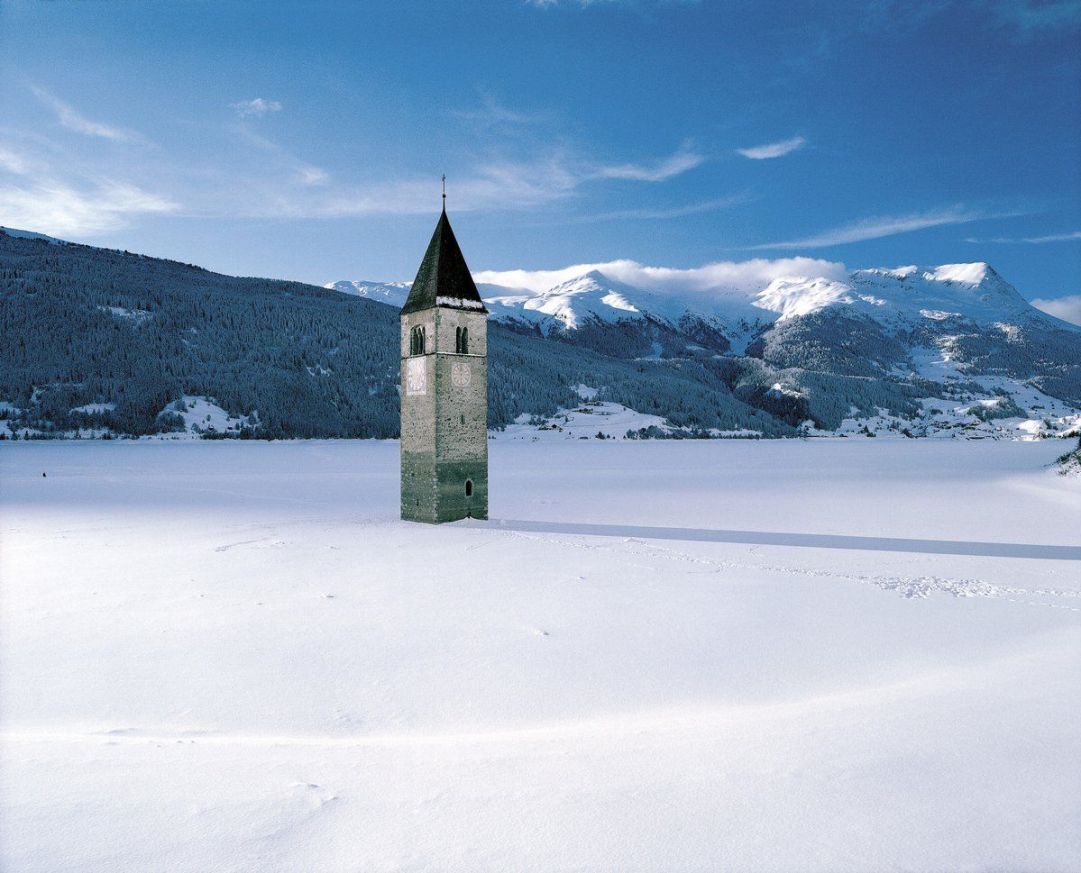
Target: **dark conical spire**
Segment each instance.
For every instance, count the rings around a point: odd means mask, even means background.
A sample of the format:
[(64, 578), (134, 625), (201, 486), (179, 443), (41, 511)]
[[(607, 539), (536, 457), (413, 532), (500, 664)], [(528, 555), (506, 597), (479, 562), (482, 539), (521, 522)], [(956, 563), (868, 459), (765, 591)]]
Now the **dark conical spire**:
[(487, 312), (458, 245), (444, 207), (411, 289), (409, 296), (402, 310), (403, 314), (438, 306)]

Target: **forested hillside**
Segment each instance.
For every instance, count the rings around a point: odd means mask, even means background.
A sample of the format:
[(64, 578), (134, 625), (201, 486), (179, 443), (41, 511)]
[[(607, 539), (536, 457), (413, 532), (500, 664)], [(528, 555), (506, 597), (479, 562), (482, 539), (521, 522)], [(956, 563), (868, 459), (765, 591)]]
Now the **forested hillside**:
[[(121, 433), (146, 434), (168, 426), (158, 414), (184, 394), (210, 396), (231, 413), (257, 413), (265, 435), (316, 436), (320, 435), (387, 436), (396, 428), (396, 313), (389, 308), (296, 283), (222, 276), (193, 266), (128, 253), (0, 235), (0, 326), (4, 339), (0, 380), (0, 398), (26, 411), (27, 423), (50, 430), (101, 423)], [(115, 404), (115, 409), (99, 413), (70, 412), (87, 404)]]
[[(0, 400), (12, 425), (47, 434), (106, 427), (118, 434), (144, 435), (180, 427), (171, 405), (185, 395), (206, 396), (236, 416), (251, 416), (259, 425), (243, 436), (278, 437), (395, 437), (398, 429), (398, 311), (391, 306), (300, 283), (222, 276), (195, 266), (123, 252), (0, 234)], [(524, 413), (546, 415), (577, 401), (577, 384), (601, 385), (607, 398), (665, 416), (679, 428), (753, 429), (768, 435), (792, 434), (799, 415), (775, 417), (732, 394), (741, 377), (728, 366), (682, 361), (645, 363), (613, 359), (494, 324), (490, 336), (490, 422), (497, 427)]]

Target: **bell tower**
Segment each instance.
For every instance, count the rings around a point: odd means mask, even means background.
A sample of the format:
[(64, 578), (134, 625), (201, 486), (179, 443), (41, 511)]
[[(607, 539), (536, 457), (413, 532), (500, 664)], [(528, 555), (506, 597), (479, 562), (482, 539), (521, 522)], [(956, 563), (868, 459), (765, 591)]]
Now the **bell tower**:
[(467, 518), (488, 518), (487, 413), (487, 312), (459, 247), (446, 214), (444, 192), (444, 207), (400, 316), (401, 371), (401, 518), (409, 520), (437, 523)]

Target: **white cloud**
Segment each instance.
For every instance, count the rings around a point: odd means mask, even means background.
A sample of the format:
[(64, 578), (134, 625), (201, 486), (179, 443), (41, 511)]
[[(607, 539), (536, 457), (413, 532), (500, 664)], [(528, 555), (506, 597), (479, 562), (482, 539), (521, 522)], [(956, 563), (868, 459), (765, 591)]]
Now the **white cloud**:
[(831, 246), (879, 238), (937, 226), (960, 224), (995, 217), (1002, 217), (959, 207), (951, 207), (900, 216), (885, 216), (869, 218), (835, 228), (804, 238), (747, 247), (752, 250), (810, 248)]
[(1051, 299), (1035, 299), (1031, 301), (1033, 306), (1051, 315), (1074, 324), (1081, 325), (1081, 294)]
[(844, 264), (820, 259), (797, 257), (777, 259), (758, 258), (740, 262), (717, 262), (687, 269), (649, 266), (630, 260), (574, 265), (555, 270), (535, 270), (481, 271), (473, 274), (476, 281), (539, 292), (596, 269), (613, 279), (633, 286), (656, 291), (703, 293), (729, 289), (751, 289), (761, 287), (780, 277), (820, 277), (843, 279), (847, 274)]
[(596, 174), (597, 178), (658, 182), (674, 177), (697, 167), (706, 161), (705, 156), (697, 153), (685, 144), (681, 149), (671, 156), (652, 166), (633, 164), (624, 164), (603, 166), (597, 169)]
[(281, 111), (282, 105), (279, 101), (273, 100), (267, 100), (261, 97), (257, 97), (250, 100), (240, 101), (230, 105), (237, 113), (240, 117), (262, 116), (272, 112), (276, 112)]
[(806, 139), (800, 135), (786, 140), (738, 150), (735, 151), (748, 159), (757, 160), (773, 159), (784, 156), (802, 148), (806, 145)]
[(46, 165), (0, 146), (0, 171), (7, 171), (0, 175), (0, 223), (6, 226), (60, 236), (89, 236), (126, 226), (130, 217), (145, 214), (174, 212), (179, 208), (176, 203), (129, 183), (106, 177), (93, 178), (76, 183), (60, 179)]
[(124, 227), (132, 215), (171, 212), (177, 210), (177, 204), (134, 186), (109, 180), (102, 180), (90, 187), (80, 190), (52, 180), (45, 180), (25, 185), (0, 185), (0, 210), (5, 226), (27, 229), (56, 236), (75, 235), (92, 235)]
[(32, 92), (56, 113), (58, 120), (63, 127), (85, 135), (107, 139), (116, 142), (138, 142), (143, 138), (133, 131), (90, 120), (80, 114), (72, 107), (43, 88), (31, 86)]
[(989, 239), (967, 238), (965, 242), (976, 243), (998, 243), (1011, 244), (1016, 243), (1039, 244), (1077, 240), (1081, 240), (1081, 231), (1070, 232), (1033, 237), (1007, 238), (1002, 237)]

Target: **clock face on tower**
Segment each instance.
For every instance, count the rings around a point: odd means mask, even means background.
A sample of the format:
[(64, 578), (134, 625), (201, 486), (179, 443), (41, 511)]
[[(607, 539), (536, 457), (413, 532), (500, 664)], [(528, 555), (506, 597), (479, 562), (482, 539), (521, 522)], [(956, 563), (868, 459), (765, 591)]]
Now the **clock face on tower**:
[(427, 382), (426, 359), (420, 357), (406, 358), (406, 371), (405, 378), (407, 395), (423, 395), (427, 393)]
[(464, 362), (453, 362), (451, 372), (451, 379), (452, 383), (455, 387), (464, 388), (469, 386), (471, 382), (471, 369), (469, 364)]

